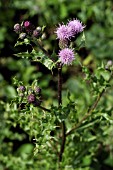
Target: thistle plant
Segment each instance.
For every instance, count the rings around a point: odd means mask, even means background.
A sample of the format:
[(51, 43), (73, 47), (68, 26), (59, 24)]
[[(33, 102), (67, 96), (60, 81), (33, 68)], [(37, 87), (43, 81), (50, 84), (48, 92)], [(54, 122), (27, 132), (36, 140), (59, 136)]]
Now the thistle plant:
[[(112, 124), (111, 115), (110, 109), (105, 107), (101, 108), (102, 104), (101, 98), (104, 98), (104, 95), (110, 86), (110, 82), (112, 77), (112, 62), (110, 62), (106, 65), (102, 64), (102, 66), (97, 68), (96, 72), (91, 73), (89, 69), (81, 63), (80, 64), (80, 59), (78, 59), (77, 53), (81, 47), (81, 43), (78, 47), (76, 41), (80, 34), (84, 37), (84, 33), (85, 25), (81, 24), (83, 23), (77, 19), (72, 19), (74, 20), (70, 20), (65, 24), (63, 23), (58, 25), (58, 26), (54, 32), (58, 41), (58, 45), (59, 51), (55, 52), (51, 54), (43, 48), (43, 41), (44, 27), (39, 26), (36, 28), (31, 22), (27, 21), (20, 24), (16, 24), (14, 27), (14, 31), (19, 35), (18, 42), (14, 45), (17, 46), (24, 44), (32, 44), (32, 51), (21, 52), (14, 55), (21, 57), (23, 57), (29, 60), (42, 63), (46, 67), (52, 72), (57, 70), (58, 75), (57, 78), (58, 85), (57, 86), (57, 105), (53, 104), (49, 106), (45, 104), (42, 94), (43, 89), (39, 85), (40, 79), (34, 81), (29, 85), (24, 85), (23, 82), (19, 82), (15, 79), (15, 84), (17, 88), (18, 95), (13, 101), (11, 105), (12, 111), (12, 118), (17, 124), (19, 123), (21, 128), (25, 130), (33, 140), (35, 144), (34, 154), (37, 158), (39, 169), (43, 167), (47, 169), (70, 169), (79, 168), (84, 169), (83, 161), (85, 156), (89, 155), (90, 164), (88, 164), (89, 168), (94, 160), (93, 160), (98, 149), (98, 143), (99, 145), (107, 134), (99, 134), (100, 128), (102, 132), (106, 129), (103, 129), (103, 124)], [(66, 100), (68, 101), (66, 105), (63, 105), (62, 90), (63, 92), (62, 81), (62, 69), (65, 67), (70, 67), (70, 65), (78, 64), (82, 71), (83, 79), (83, 83), (85, 82), (90, 88), (92, 96), (89, 106), (84, 106), (85, 109), (83, 113), (79, 113), (80, 109), (77, 105), (77, 100), (73, 99), (71, 92), (67, 88), (67, 95)], [(80, 90), (81, 96), (85, 95)]]

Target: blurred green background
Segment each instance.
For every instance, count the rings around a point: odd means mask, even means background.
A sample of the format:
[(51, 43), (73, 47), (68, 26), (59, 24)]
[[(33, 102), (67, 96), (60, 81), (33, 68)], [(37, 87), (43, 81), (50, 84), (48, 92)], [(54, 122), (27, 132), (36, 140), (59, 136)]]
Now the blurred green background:
[[(16, 87), (13, 86), (13, 77), (16, 76), (19, 81), (23, 81), (25, 85), (31, 83), (35, 79), (39, 79), (40, 85), (43, 90), (44, 99), (47, 106), (52, 103), (53, 99), (56, 100), (56, 95), (55, 91), (57, 87), (56, 85), (57, 79), (52, 76), (50, 71), (49, 71), (43, 66), (27, 60), (19, 58), (13, 55), (21, 50), (25, 51), (28, 47), (24, 46), (21, 48), (14, 48), (18, 35), (14, 32), (13, 28), (14, 24), (27, 20), (31, 21), (35, 26), (41, 26), (45, 25), (46, 37), (44, 41), (44, 48), (51, 52), (53, 50), (57, 47), (57, 43), (56, 38), (54, 31), (58, 24), (62, 22), (66, 23), (68, 19), (76, 18), (80, 19), (86, 26), (85, 31), (84, 30), (86, 41), (85, 46), (79, 51), (78, 56), (83, 64), (89, 67), (92, 73), (98, 65), (102, 63), (106, 63), (108, 60), (112, 60), (113, 56), (113, 0), (24, 0), (0, 0), (0, 98), (1, 102), (0, 109), (0, 170), (28, 170), (37, 169), (38, 164), (36, 159), (29, 156), (32, 152), (34, 147), (33, 142), (29, 139), (29, 135), (22, 129), (18, 126), (12, 126), (9, 122), (11, 118), (5, 111), (4, 113), (4, 107), (2, 106), (2, 102), (10, 102), (13, 97), (16, 96)], [(82, 112), (87, 104), (87, 107), (90, 103), (91, 96), (87, 86), (83, 83), (81, 79), (76, 77), (80, 77), (81, 73), (80, 67), (72, 66), (67, 68), (65, 67), (63, 71), (63, 90), (64, 88), (63, 94), (65, 98), (65, 89), (69, 89), (73, 94), (73, 98), (78, 99), (78, 105), (82, 107), (80, 112)], [(99, 161), (98, 165), (95, 170), (101, 169), (109, 170), (113, 169), (113, 160), (110, 154), (109, 149), (101, 148), (101, 152), (97, 153), (97, 158)], [(107, 97), (106, 106), (112, 106), (112, 98), (113, 94), (112, 89)], [(113, 149), (113, 138), (107, 143), (111, 152)], [(80, 95), (79, 91), (83, 91), (84, 96)]]

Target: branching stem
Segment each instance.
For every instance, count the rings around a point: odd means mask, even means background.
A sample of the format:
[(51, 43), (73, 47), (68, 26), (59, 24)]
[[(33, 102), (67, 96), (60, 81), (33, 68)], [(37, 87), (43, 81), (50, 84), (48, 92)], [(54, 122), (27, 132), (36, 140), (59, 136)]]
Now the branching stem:
[[(97, 106), (101, 98), (105, 92), (107, 87), (107, 85), (100, 93), (97, 97), (95, 101), (88, 111), (85, 115), (77, 124), (73, 126), (71, 130), (66, 133), (66, 137), (67, 136), (73, 133), (83, 122), (84, 121), (89, 117)], [(113, 75), (111, 71), (111, 75), (108, 82), (110, 82), (111, 79)]]
[(46, 56), (48, 56), (48, 58), (54, 62), (55, 62), (53, 58), (51, 56), (43, 47), (38, 41), (38, 40), (34, 38), (32, 41), (37, 45)]
[(74, 126), (72, 128), (69, 132), (67, 132), (66, 136), (67, 136), (73, 133), (73, 131), (75, 131), (83, 122), (85, 120), (90, 116), (96, 107), (98, 103), (99, 102), (101, 97), (103, 94), (105, 90), (103, 90), (97, 98), (96, 100), (89, 110), (81, 120)]

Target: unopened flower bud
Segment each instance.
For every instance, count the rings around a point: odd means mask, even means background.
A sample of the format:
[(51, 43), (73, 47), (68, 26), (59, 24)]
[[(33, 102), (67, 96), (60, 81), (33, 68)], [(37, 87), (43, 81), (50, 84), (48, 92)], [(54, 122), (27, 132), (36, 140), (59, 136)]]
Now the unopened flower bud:
[(39, 34), (40, 33), (36, 30), (33, 31), (33, 36), (37, 38), (38, 38)]
[(107, 63), (108, 66), (112, 66), (113, 65), (113, 61), (111, 60), (110, 59)]
[(28, 94), (32, 94), (33, 93), (33, 89), (31, 88), (28, 89)]
[(28, 95), (27, 99), (29, 103), (34, 103), (36, 100), (36, 98), (34, 94), (29, 94), (31, 95)]
[(17, 23), (17, 24), (14, 25), (14, 30), (16, 33), (20, 33), (22, 30), (21, 25)]
[(21, 33), (19, 36), (20, 39), (24, 39), (26, 37), (26, 33)]
[(46, 34), (44, 32), (41, 37), (43, 40), (46, 38)]
[(36, 30), (40, 32), (42, 30), (41, 27), (37, 27)]
[(68, 47), (68, 40), (59, 40), (59, 47), (62, 49)]
[(35, 87), (35, 91), (34, 89), (35, 93), (36, 93), (40, 94), (41, 92), (41, 88), (39, 87)]
[(34, 29), (34, 25), (32, 25), (29, 21), (25, 21), (23, 25), (26, 33), (30, 35), (32, 35)]
[(106, 68), (105, 66), (106, 70), (110, 70), (113, 65), (113, 61), (111, 60), (110, 59), (107, 63)]
[(24, 96), (24, 93), (19, 93), (19, 96), (22, 97)]
[(20, 86), (17, 88), (17, 92), (18, 91), (24, 92), (26, 90), (25, 86)]

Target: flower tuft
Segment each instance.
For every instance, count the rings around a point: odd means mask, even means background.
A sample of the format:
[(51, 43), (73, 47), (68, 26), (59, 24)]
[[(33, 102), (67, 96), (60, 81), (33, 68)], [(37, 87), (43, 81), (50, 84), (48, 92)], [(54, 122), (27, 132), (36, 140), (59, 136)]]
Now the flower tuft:
[(57, 39), (63, 40), (70, 39), (71, 36), (72, 38), (72, 32), (70, 32), (70, 28), (66, 25), (62, 24), (64, 25), (60, 25), (60, 23), (58, 28), (57, 28), (55, 33), (57, 34)]
[(73, 36), (78, 33), (82, 32), (84, 30), (85, 26), (86, 25), (82, 25), (82, 21), (81, 23), (78, 19), (75, 19), (68, 22), (68, 27), (70, 27), (71, 32)]
[(62, 64), (64, 64), (68, 65), (72, 64), (73, 60), (75, 59), (74, 55), (74, 51), (73, 50), (68, 48), (63, 48), (65, 49), (60, 50), (59, 54), (58, 54), (60, 58), (59, 58)]

